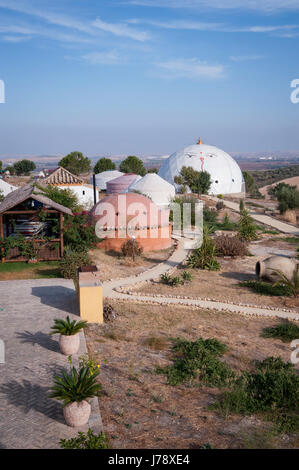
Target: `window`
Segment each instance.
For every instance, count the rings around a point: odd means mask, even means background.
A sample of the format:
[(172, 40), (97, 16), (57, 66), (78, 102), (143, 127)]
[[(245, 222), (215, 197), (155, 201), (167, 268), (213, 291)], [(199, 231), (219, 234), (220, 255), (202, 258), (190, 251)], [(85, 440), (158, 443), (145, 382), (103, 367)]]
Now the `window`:
[(82, 194), (85, 195), (85, 190), (84, 191), (83, 189)]

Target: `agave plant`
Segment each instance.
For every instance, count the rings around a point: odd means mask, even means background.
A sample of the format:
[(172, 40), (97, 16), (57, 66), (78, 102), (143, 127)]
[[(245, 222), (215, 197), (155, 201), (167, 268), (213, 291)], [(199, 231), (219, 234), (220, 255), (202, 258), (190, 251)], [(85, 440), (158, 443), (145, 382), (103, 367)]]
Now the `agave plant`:
[(70, 336), (74, 335), (78, 333), (84, 328), (86, 327), (87, 323), (86, 321), (81, 321), (77, 322), (76, 320), (70, 321), (69, 315), (68, 317), (67, 315), (66, 320), (60, 319), (55, 319), (54, 322), (54, 326), (51, 327), (51, 330), (50, 335), (54, 335), (54, 334), (58, 333), (65, 336)]
[(99, 371), (95, 371), (90, 375), (90, 367), (80, 367), (77, 371), (76, 367), (72, 367), (69, 373), (66, 371), (62, 371), (62, 376), (54, 376), (54, 385), (51, 389), (50, 398), (56, 398), (59, 400), (63, 401), (63, 407), (74, 402), (80, 402), (98, 395), (101, 389), (101, 385), (96, 383), (97, 376), (99, 375)]
[(280, 279), (276, 282), (275, 282), (274, 286), (283, 285), (287, 286), (292, 293), (294, 297), (297, 297), (299, 293), (299, 263), (298, 263), (293, 273), (293, 275), (291, 279), (288, 278), (282, 271), (274, 269), (272, 271), (276, 273)]

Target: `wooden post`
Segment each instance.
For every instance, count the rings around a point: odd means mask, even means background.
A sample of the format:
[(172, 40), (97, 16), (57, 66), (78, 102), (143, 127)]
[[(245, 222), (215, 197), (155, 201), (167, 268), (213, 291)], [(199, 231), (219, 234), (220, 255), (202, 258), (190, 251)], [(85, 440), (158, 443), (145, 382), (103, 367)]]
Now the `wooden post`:
[[(4, 235), (3, 220), (3, 215), (0, 215), (0, 239), (2, 240), (4, 239)], [(3, 263), (5, 262), (5, 258), (3, 257), (4, 247), (2, 247), (1, 250), (2, 254), (1, 261)]]
[(63, 256), (64, 248), (63, 231), (63, 214), (64, 213), (60, 212), (60, 254), (62, 258)]

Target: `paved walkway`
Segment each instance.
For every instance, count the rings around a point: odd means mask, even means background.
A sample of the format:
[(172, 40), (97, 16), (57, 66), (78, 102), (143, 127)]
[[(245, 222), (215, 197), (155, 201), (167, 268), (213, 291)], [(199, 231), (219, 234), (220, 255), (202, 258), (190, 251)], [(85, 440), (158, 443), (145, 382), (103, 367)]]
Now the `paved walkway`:
[[(65, 318), (68, 313), (71, 318), (78, 318), (77, 301), (72, 281), (60, 279), (10, 281), (0, 282), (0, 338), (5, 342), (5, 363), (0, 365), (0, 448), (29, 449), (44, 449), (59, 448), (59, 439), (77, 436), (78, 429), (67, 427), (63, 417), (61, 403), (48, 397), (49, 389), (53, 382), (53, 375), (57, 374), (63, 368), (69, 368), (66, 356), (62, 355), (59, 350), (58, 337), (48, 334), (55, 318)], [(92, 404), (92, 414), (89, 425), (99, 433), (102, 429), (101, 420), (98, 405), (98, 399), (93, 399)], [(86, 353), (85, 337), (82, 332), (79, 356)], [(88, 426), (80, 430), (86, 431)]]
[[(250, 214), (254, 220), (260, 223), (264, 224), (273, 228), (281, 232), (286, 234), (299, 235), (299, 228), (287, 223), (281, 221), (269, 216), (261, 214), (253, 210), (249, 210)], [(226, 200), (222, 200), (225, 206), (239, 213), (239, 204)], [(215, 197), (211, 197), (209, 198), (215, 201), (219, 201), (219, 199)]]

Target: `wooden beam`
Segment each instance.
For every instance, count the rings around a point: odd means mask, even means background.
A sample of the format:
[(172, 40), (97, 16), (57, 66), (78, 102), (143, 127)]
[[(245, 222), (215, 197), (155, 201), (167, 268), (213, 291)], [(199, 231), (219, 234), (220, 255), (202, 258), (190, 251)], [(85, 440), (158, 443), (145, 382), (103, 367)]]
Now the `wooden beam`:
[[(4, 238), (4, 234), (3, 219), (3, 215), (0, 215), (0, 237), (2, 241)], [(2, 254), (1, 258), (1, 262), (3, 263), (5, 262), (5, 258), (3, 256), (4, 251), (4, 247), (2, 247), (1, 250)]]
[(60, 213), (60, 253), (62, 258), (63, 256), (64, 248), (63, 231), (63, 215), (64, 214)]
[[(2, 214), (6, 214), (10, 215), (15, 214), (13, 215), (22, 214), (39, 214), (40, 212), (41, 211), (31, 210), (25, 210), (21, 211), (6, 211)], [(47, 210), (46, 208), (45, 212), (50, 213), (60, 213), (59, 211), (55, 210)]]

